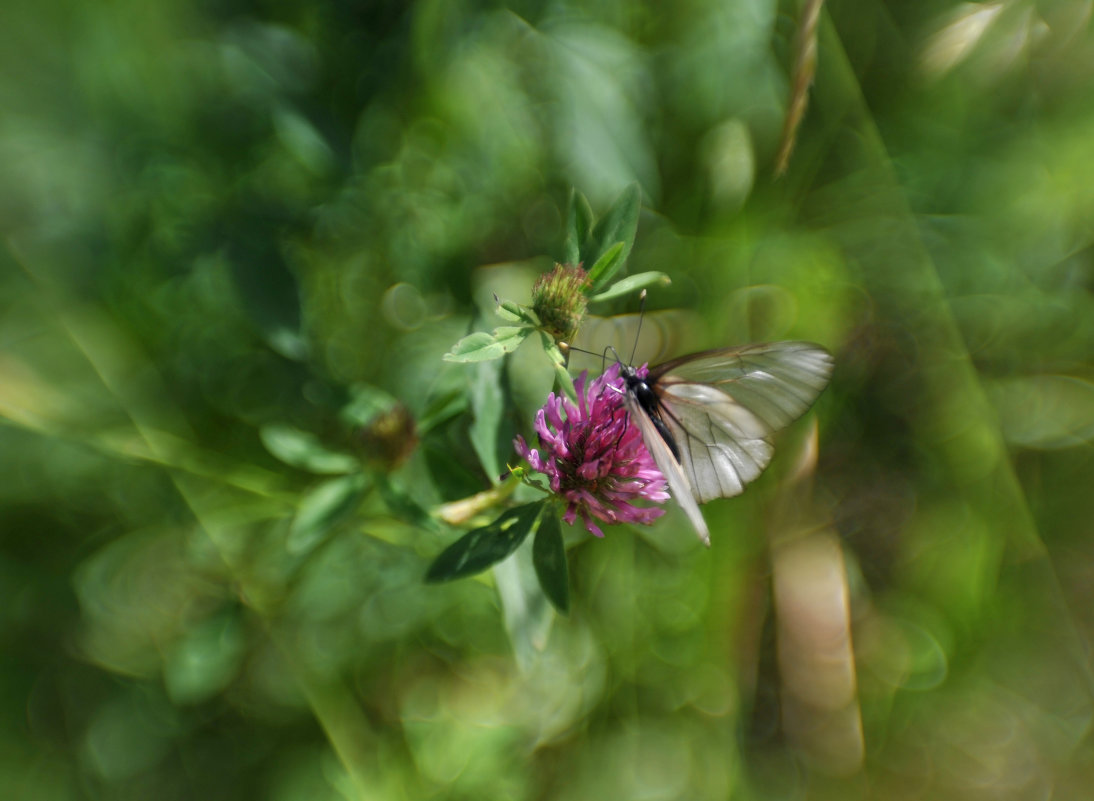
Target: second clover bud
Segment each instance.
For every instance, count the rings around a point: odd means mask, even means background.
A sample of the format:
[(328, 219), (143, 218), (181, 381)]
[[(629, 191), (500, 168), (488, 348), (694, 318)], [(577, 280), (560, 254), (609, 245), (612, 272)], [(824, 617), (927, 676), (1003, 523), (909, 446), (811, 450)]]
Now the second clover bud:
[(544, 329), (557, 341), (571, 341), (577, 330), (587, 309), (587, 299), (584, 292), (588, 285), (587, 273), (580, 266), (556, 264), (552, 271), (542, 274), (532, 288), (532, 306)]

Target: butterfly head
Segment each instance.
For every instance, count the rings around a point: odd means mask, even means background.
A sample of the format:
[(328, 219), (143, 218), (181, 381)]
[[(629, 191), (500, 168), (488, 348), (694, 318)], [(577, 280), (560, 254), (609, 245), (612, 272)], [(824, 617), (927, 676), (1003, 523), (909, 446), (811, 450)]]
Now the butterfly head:
[(639, 376), (636, 369), (630, 365), (620, 364), (620, 376), (624, 382), (628, 393), (632, 395), (645, 412), (651, 413), (656, 411), (659, 405), (657, 396), (653, 388), (646, 378)]

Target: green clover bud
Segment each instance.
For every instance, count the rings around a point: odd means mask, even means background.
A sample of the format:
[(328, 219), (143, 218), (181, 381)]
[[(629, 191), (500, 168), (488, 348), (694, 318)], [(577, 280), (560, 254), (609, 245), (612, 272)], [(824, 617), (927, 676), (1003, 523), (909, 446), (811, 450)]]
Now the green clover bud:
[(585, 270), (580, 265), (556, 264), (553, 270), (540, 276), (532, 288), (532, 307), (539, 319), (543, 329), (557, 341), (571, 341), (579, 326), (587, 308), (587, 299), (584, 292), (588, 287), (588, 278)]

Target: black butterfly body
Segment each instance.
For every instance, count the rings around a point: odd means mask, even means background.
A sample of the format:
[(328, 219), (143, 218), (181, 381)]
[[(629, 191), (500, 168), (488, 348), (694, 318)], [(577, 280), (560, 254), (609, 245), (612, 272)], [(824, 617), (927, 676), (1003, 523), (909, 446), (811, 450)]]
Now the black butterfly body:
[(680, 457), (679, 450), (674, 437), (663, 420), (661, 414), (661, 405), (656, 393), (650, 386), (645, 379), (638, 377), (635, 368), (625, 365), (621, 369), (621, 376), (625, 382), (627, 391), (646, 415), (671, 452), (674, 458), (679, 461)]

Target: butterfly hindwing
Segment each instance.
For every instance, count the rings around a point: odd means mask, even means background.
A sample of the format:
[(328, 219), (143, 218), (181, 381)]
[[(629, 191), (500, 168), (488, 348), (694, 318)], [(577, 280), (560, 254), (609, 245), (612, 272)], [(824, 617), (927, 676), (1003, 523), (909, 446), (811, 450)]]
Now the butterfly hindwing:
[(681, 466), (690, 483), (692, 495), (700, 504), (719, 497), (732, 497), (742, 492), (745, 486), (756, 478), (769, 463), (773, 450), (770, 440), (772, 429), (749, 410), (712, 385), (679, 383), (664, 387), (660, 396), (663, 418), (676, 441)]
[(692, 491), (692, 485), (681, 464), (674, 456), (649, 416), (641, 407), (631, 392), (624, 395), (624, 403), (630, 418), (638, 427), (643, 441), (669, 486), (670, 491), (695, 528), (698, 535), (705, 545), (709, 546), (710, 542), (708, 529)]

